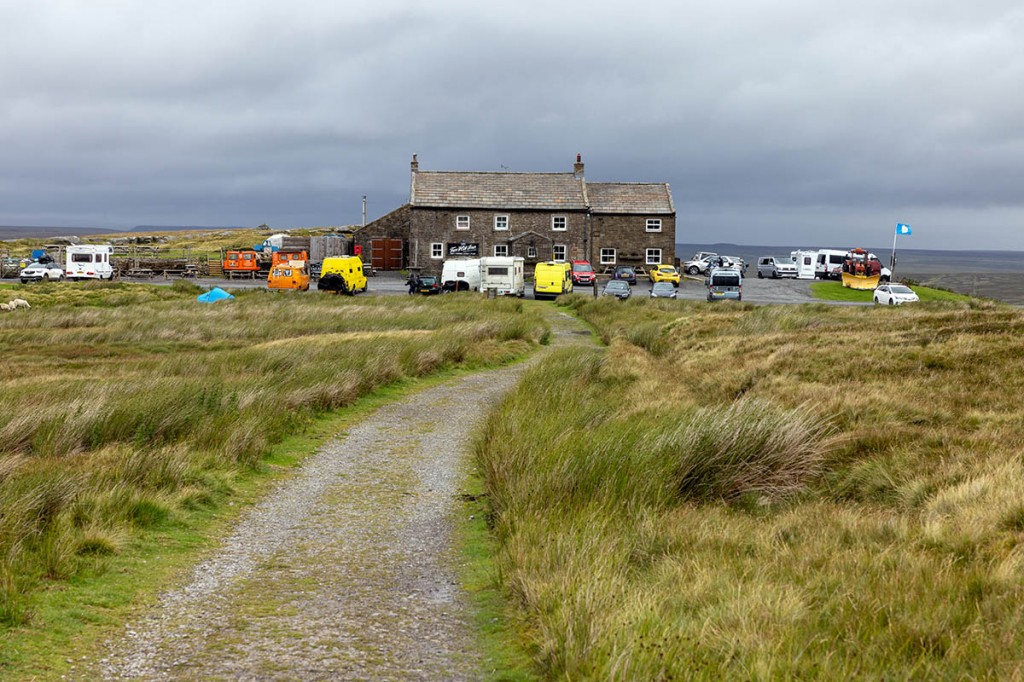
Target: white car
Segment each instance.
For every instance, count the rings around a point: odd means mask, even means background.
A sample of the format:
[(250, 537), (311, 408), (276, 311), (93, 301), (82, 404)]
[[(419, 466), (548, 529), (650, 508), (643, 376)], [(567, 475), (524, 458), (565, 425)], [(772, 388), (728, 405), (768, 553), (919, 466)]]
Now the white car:
[(65, 277), (63, 269), (59, 264), (53, 263), (48, 263), (44, 264), (37, 262), (33, 262), (27, 266), (21, 271), (19, 276), (21, 283), (25, 284), (31, 281), (63, 281)]
[(721, 267), (734, 267), (734, 261), (728, 257), (713, 254), (708, 255), (703, 258), (686, 261), (683, 265), (682, 270), (688, 274), (694, 276), (700, 274), (707, 275), (713, 267), (719, 267), (719, 258), (723, 261)]
[(910, 302), (917, 302), (920, 300), (917, 294), (907, 286), (899, 284), (883, 284), (876, 287), (873, 298), (875, 304), (895, 305), (899, 305)]

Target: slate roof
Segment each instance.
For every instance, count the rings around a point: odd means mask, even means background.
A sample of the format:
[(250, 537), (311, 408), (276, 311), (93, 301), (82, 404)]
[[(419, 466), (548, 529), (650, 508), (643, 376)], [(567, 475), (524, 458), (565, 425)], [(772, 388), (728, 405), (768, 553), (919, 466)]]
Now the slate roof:
[(592, 211), (596, 213), (617, 214), (673, 214), (675, 209), (668, 183), (599, 183), (587, 182), (586, 187)]
[(410, 202), (413, 206), (439, 208), (478, 208), (557, 210), (577, 210), (584, 211), (588, 208), (582, 180), (571, 173), (533, 173), (418, 171), (413, 174)]

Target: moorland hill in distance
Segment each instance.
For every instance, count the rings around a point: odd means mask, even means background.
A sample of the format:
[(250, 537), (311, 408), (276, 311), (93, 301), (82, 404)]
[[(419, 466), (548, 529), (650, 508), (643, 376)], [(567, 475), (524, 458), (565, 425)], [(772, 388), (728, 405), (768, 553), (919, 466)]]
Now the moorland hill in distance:
[(131, 232), (166, 232), (189, 231), (212, 231), (242, 229), (247, 229), (239, 226), (175, 226), (153, 225), (138, 225), (133, 227), (117, 228), (84, 227), (78, 226), (10, 226), (0, 225), (0, 240), (10, 240), (53, 237), (73, 235), (80, 236), (90, 236)]

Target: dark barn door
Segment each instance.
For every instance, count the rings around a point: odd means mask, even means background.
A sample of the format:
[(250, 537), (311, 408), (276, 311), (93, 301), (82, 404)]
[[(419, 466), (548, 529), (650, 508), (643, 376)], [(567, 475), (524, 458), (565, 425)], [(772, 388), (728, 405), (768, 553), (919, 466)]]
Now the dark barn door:
[(372, 265), (375, 270), (398, 270), (403, 268), (403, 255), (402, 240), (390, 239), (376, 239), (371, 241), (371, 261)]

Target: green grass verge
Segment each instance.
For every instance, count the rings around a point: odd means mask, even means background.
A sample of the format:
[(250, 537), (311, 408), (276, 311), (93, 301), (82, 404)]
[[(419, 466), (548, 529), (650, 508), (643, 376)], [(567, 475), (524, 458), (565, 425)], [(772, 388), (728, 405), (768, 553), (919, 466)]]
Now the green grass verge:
[(527, 642), (523, 640), (515, 623), (509, 618), (512, 614), (501, 583), (495, 558), (498, 546), (487, 524), (489, 512), (482, 478), (475, 472), (464, 482), (462, 500), (460, 506), (460, 522), (457, 528), (457, 541), (461, 552), (460, 579), (472, 601), (474, 622), (484, 679), (499, 682), (527, 682), (538, 679), (533, 669), (531, 657), (526, 650)]
[[(859, 290), (843, 287), (841, 282), (831, 281), (811, 282), (810, 289), (813, 297), (821, 300), (859, 302), (871, 303), (873, 299), (873, 291), (867, 290)], [(913, 289), (922, 302), (949, 301), (968, 302), (971, 297), (953, 292), (914, 285)]]

